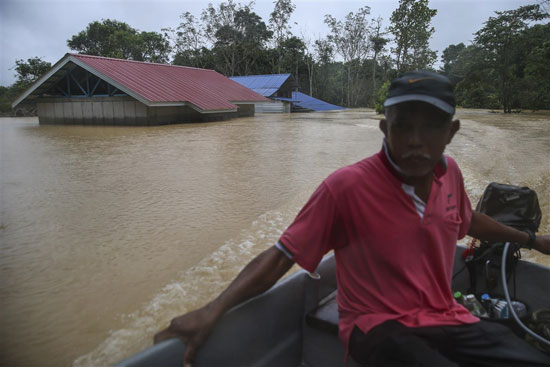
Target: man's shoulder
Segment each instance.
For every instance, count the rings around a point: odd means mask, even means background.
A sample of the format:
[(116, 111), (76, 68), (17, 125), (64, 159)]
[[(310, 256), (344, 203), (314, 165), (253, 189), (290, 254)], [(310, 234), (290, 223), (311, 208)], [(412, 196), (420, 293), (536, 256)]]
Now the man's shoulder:
[(457, 175), (455, 174), (461, 175), (461, 172), (459, 167), (456, 161), (451, 157), (447, 155), (444, 155), (445, 160), (446, 168), (447, 173), (449, 173), (453, 175)]
[(342, 188), (357, 184), (359, 182), (365, 183), (366, 178), (369, 176), (369, 172), (374, 170), (381, 164), (378, 155), (373, 155), (357, 162), (343, 167), (335, 171), (325, 179), (325, 183), (332, 187), (338, 187)]
[(454, 159), (450, 156), (445, 154), (444, 156), (447, 166), (448, 167), (452, 167), (452, 169), (458, 169), (458, 165)]

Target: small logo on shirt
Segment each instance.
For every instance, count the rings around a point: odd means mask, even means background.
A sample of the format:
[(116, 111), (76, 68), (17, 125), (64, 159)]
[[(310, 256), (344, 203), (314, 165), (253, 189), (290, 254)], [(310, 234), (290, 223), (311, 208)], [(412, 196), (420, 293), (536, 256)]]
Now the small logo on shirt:
[(450, 205), (452, 204), (452, 200), (453, 194), (451, 193), (447, 195), (447, 202), (448, 206), (446, 208), (446, 212), (448, 212), (457, 208), (457, 206), (455, 205)]

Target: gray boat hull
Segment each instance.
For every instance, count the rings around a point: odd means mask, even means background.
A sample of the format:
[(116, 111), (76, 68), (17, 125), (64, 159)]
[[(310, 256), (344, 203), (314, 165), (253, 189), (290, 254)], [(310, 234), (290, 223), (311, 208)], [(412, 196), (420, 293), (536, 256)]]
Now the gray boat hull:
[[(263, 366), (313, 366), (317, 367), (358, 366), (352, 361), (344, 362), (344, 350), (335, 333), (328, 332), (308, 325), (305, 321), (307, 314), (316, 309), (320, 302), (336, 290), (335, 263), (333, 256), (327, 256), (316, 271), (321, 276), (317, 280), (303, 270), (299, 271), (280, 282), (270, 290), (234, 308), (224, 315), (207, 341), (201, 348), (193, 365), (194, 367), (231, 366)], [(516, 271), (516, 298), (527, 303), (532, 310), (550, 306), (550, 268), (540, 265), (519, 260)], [(121, 367), (154, 366), (181, 366), (185, 346), (180, 340), (172, 339), (153, 346), (117, 364)], [(470, 285), (468, 271), (463, 271), (453, 281), (453, 289), (466, 290)], [(464, 248), (458, 245), (455, 260), (455, 272), (465, 266), (461, 254)], [(478, 284), (479, 291), (485, 286), (482, 276)], [(502, 289), (496, 288), (494, 294), (502, 294)]]

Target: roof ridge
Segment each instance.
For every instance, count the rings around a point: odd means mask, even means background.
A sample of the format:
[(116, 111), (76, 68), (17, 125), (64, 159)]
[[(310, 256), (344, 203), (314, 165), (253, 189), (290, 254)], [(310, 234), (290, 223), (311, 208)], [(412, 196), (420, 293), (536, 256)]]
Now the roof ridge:
[(93, 55), (73, 53), (68, 53), (68, 56), (93, 58), (109, 60), (131, 63), (136, 63), (152, 65), (166, 66), (171, 67), (177, 67), (189, 69), (200, 70), (215, 72), (215, 70), (181, 65), (165, 64), (161, 63), (141, 61), (115, 58)]
[(233, 76), (230, 78), (234, 78), (251, 77), (264, 77), (283, 76), (289, 76), (292, 74), (290, 73), (283, 73), (281, 74), (263, 74), (247, 75), (237, 76)]

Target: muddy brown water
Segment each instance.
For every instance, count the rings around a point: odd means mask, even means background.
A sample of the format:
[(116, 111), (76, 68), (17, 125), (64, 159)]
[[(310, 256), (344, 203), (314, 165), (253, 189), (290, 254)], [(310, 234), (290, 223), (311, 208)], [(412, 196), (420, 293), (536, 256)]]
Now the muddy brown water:
[[(321, 180), (337, 168), (377, 152), (382, 144), (377, 117), (371, 110), (350, 110), (341, 112), (259, 115), (225, 122), (148, 127), (39, 126), (35, 118), (0, 118), (0, 319), (0, 364), (12, 366), (95, 366), (112, 364), (150, 345), (155, 332), (166, 325), (173, 316), (199, 306), (217, 294), (253, 256), (274, 243)], [(530, 186), (538, 192), (543, 214), (541, 232), (550, 233), (550, 114), (530, 113), (507, 115), (468, 110), (458, 112), (463, 127), (447, 150), (460, 164), (472, 203), (476, 203), (486, 185), (492, 181)], [(525, 252), (527, 259), (550, 266), (550, 257)]]

